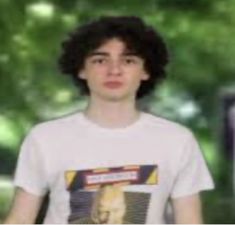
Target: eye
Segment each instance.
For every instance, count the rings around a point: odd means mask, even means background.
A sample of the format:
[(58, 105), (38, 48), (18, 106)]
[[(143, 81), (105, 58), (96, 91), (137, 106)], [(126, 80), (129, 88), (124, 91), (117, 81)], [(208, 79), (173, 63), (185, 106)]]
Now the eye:
[(124, 61), (125, 64), (136, 64), (137, 62), (138, 61), (134, 58), (132, 57), (128, 58), (130, 57), (124, 59)]
[(125, 61), (128, 65), (129, 64), (136, 62), (132, 59), (130, 58), (128, 59), (129, 58), (125, 59)]
[(96, 64), (103, 64), (107, 61), (106, 60), (105, 58), (95, 58), (91, 60), (91, 63)]

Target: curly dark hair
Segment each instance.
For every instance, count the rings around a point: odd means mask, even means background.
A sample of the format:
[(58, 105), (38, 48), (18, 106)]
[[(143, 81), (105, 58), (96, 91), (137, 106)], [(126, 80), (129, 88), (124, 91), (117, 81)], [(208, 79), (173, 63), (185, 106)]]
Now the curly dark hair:
[(78, 87), (80, 87), (81, 93), (86, 94), (90, 94), (85, 80), (79, 78), (78, 73), (82, 70), (86, 58), (90, 52), (98, 48), (106, 41), (113, 38), (117, 38), (124, 42), (128, 50), (133, 51), (144, 60), (144, 65), (145, 69), (150, 76), (148, 80), (142, 82), (137, 93), (137, 98), (140, 98), (152, 92), (156, 84), (159, 84), (166, 76), (165, 68), (169, 60), (169, 54), (166, 45), (160, 35), (151, 27), (145, 24), (139, 17), (133, 16), (106, 16), (76, 28), (62, 44), (62, 52), (58, 61), (61, 72), (71, 76)]

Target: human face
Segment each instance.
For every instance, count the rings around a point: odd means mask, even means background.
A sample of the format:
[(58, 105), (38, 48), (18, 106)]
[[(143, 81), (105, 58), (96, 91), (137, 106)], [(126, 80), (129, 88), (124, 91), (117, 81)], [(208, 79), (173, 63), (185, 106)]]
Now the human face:
[(102, 188), (99, 191), (95, 200), (95, 202), (93, 210), (94, 210), (93, 219), (96, 223), (104, 224), (108, 223), (109, 224), (122, 224), (126, 211), (126, 206), (124, 192), (122, 191), (120, 187), (110, 185)]
[(80, 71), (79, 76), (81, 79), (85, 79), (89, 88), (91, 97), (94, 98), (100, 98), (107, 101), (120, 101), (128, 99), (135, 99), (138, 89), (140, 85), (141, 81), (145, 80), (149, 77), (144, 68), (144, 60), (132, 52), (128, 51), (124, 43), (120, 39), (114, 38), (109, 40), (103, 44), (98, 48), (91, 52), (86, 59), (84, 64), (84, 68)]

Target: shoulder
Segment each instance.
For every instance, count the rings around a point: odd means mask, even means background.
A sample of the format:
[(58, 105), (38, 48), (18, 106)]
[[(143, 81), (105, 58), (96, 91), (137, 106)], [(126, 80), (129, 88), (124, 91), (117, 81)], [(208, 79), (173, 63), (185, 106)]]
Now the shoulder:
[(78, 113), (75, 113), (64, 116), (54, 119), (48, 120), (50, 121), (45, 121), (35, 125), (30, 131), (29, 134), (32, 136), (53, 136), (51, 135), (60, 137), (60, 134), (65, 134), (70, 131), (72, 131), (75, 126), (75, 125), (79, 120), (80, 112), (76, 112)]
[(192, 137), (193, 135), (192, 131), (187, 127), (183, 125), (173, 121), (151, 114), (147, 113), (145, 114), (146, 116), (148, 125), (148, 129), (155, 131), (163, 135), (167, 135), (169, 137), (188, 138)]

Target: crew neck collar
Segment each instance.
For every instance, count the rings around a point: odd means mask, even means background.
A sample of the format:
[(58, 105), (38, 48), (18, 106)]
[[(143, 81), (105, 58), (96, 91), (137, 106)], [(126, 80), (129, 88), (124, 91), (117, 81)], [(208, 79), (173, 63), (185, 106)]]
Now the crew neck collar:
[(146, 117), (146, 113), (142, 112), (139, 113), (139, 116), (135, 121), (128, 125), (127, 126), (115, 128), (105, 127), (102, 126), (97, 123), (96, 123), (87, 117), (84, 112), (80, 112), (79, 115), (81, 119), (81, 120), (86, 127), (88, 127), (92, 130), (94, 130), (100, 132), (104, 132), (108, 134), (117, 133), (125, 133), (125, 132), (134, 130), (138, 127), (141, 126), (144, 122)]

